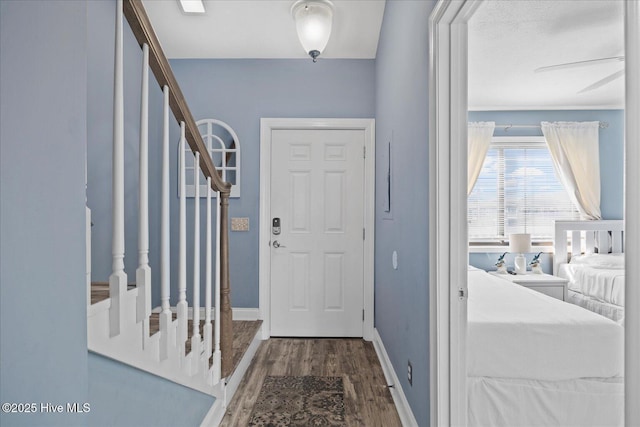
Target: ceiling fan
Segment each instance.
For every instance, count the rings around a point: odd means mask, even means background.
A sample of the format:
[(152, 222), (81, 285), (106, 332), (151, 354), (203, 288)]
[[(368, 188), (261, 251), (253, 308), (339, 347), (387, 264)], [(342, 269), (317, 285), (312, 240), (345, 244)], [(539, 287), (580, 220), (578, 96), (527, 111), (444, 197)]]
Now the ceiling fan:
[[(559, 70), (564, 69), (596, 65), (615, 62), (625, 62), (625, 56), (615, 56), (613, 57), (609, 57), (589, 60), (566, 63), (540, 67), (534, 70), (535, 73)], [(624, 69), (617, 71), (590, 85), (579, 91), (578, 93), (582, 93), (597, 89), (625, 75), (625, 70)]]

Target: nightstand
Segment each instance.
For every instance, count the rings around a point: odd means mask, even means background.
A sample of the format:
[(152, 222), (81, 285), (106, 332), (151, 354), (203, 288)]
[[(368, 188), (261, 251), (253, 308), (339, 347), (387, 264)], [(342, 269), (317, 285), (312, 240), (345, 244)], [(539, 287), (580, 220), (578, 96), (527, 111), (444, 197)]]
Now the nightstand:
[(516, 275), (506, 274), (499, 274), (493, 270), (490, 274), (534, 290), (563, 301), (566, 301), (567, 297), (567, 286), (568, 280), (566, 279), (547, 274), (534, 274), (529, 272), (525, 274)]

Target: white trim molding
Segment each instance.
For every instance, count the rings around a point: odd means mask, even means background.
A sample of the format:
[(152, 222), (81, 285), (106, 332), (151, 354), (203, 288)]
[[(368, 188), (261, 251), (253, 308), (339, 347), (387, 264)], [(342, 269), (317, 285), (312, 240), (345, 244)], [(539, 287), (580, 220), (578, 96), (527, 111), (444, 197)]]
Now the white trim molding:
[(224, 417), (227, 407), (233, 398), (257, 351), (262, 340), (260, 338), (262, 332), (257, 332), (253, 339), (237, 366), (232, 375), (228, 378), (224, 380), (222, 397), (217, 398), (201, 423), (201, 427), (214, 427), (219, 425)]
[(626, 68), (625, 85), (625, 162), (625, 216), (626, 238), (625, 251), (627, 260), (625, 274), (625, 408), (625, 426), (640, 426), (640, 405), (636, 404), (640, 401), (640, 289), (637, 285), (640, 281), (640, 265), (637, 261), (640, 257), (640, 192), (640, 143), (640, 123), (638, 119), (640, 115), (640, 1), (627, 1), (625, 5), (625, 64)]
[(365, 157), (364, 226), (366, 230), (366, 237), (364, 243), (364, 293), (363, 297), (364, 315), (363, 338), (368, 341), (373, 340), (374, 320), (374, 250), (375, 222), (374, 218), (375, 184), (375, 119), (299, 118), (261, 118), (260, 154), (260, 225), (259, 248), (259, 295), (260, 317), (263, 321), (263, 339), (268, 339), (270, 335), (270, 238), (270, 203), (271, 193), (270, 189), (271, 163), (271, 135), (273, 130), (280, 129), (309, 129), (313, 130), (332, 129), (340, 129), (363, 130), (365, 135)]
[(200, 427), (217, 427), (221, 423), (226, 411), (226, 407), (223, 399), (216, 398), (214, 403), (205, 416), (200, 425)]
[(396, 374), (377, 329), (374, 329), (374, 334), (373, 345), (379, 360), (381, 364), (384, 375), (403, 427), (418, 427), (417, 421), (406, 398), (400, 382)]
[(430, 330), (431, 425), (465, 426), (467, 418), (466, 379), (467, 267), (468, 254), (467, 231), (467, 72), (467, 22), (481, 2), (472, 0), (439, 0), (430, 16), (429, 129), (430, 148), (429, 159), (430, 186), (429, 191), (429, 242)]

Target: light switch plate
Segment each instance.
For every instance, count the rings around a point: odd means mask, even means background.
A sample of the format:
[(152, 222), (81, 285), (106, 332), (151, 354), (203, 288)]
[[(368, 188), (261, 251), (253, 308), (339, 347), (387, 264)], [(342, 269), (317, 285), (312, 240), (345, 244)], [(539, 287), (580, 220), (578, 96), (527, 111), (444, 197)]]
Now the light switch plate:
[(231, 218), (231, 231), (249, 231), (249, 218)]

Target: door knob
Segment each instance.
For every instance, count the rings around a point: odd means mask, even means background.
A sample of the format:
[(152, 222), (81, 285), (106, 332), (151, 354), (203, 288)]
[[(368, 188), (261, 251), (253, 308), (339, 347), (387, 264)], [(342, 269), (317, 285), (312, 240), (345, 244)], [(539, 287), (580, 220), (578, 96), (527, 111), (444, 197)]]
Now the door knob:
[(272, 246), (275, 248), (280, 248), (282, 247), (283, 248), (287, 246), (281, 245), (276, 239), (274, 242), (273, 240)]

